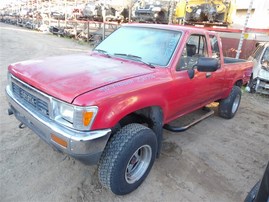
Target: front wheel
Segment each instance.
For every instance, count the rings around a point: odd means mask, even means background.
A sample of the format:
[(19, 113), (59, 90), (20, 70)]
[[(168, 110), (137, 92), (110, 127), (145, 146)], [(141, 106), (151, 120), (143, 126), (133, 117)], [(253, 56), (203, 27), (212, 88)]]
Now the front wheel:
[(241, 91), (240, 87), (236, 86), (233, 86), (232, 90), (227, 98), (220, 101), (218, 111), (219, 111), (219, 115), (224, 118), (229, 119), (233, 118), (237, 111), (239, 107), (241, 99)]
[(140, 124), (133, 123), (125, 126), (116, 133), (111, 139), (108, 143), (103, 153), (99, 163), (98, 173), (101, 184), (105, 187), (111, 190), (114, 194), (121, 195), (127, 194), (135, 190), (144, 180), (147, 176), (150, 171), (153, 164), (155, 160), (157, 148), (157, 141), (156, 136), (152, 130)]

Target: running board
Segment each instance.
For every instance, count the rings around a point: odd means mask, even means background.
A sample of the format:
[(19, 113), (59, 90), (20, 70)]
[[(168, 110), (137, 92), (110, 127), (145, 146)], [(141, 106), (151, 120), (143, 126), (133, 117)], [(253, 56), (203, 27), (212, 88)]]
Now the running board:
[(172, 126), (168, 124), (165, 124), (163, 127), (163, 128), (172, 132), (181, 132), (185, 131), (191, 127), (192, 126), (205, 119), (214, 114), (214, 111), (212, 109), (205, 107), (204, 110), (209, 111), (204, 115), (200, 117), (201, 118), (195, 120), (191, 123), (185, 126), (179, 127)]

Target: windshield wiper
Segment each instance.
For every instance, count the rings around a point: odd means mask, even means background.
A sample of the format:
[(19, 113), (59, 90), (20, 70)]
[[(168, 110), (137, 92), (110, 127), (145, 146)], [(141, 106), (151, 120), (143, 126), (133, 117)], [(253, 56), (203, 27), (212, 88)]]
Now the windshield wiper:
[(107, 53), (107, 51), (100, 49), (94, 49), (94, 51), (96, 51), (105, 55), (108, 57), (112, 57)]
[(155, 68), (155, 66), (148, 62), (142, 60), (142, 57), (130, 54), (118, 53), (113, 54), (116, 56), (121, 56), (135, 60), (141, 62), (146, 65), (150, 67), (151, 68)]

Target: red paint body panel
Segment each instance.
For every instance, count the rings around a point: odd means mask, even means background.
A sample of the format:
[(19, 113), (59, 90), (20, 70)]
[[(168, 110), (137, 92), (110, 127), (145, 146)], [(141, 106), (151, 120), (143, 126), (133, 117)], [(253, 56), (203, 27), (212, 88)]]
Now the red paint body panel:
[(103, 86), (116, 82), (138, 76), (151, 73), (151, 70), (143, 65), (126, 61), (112, 59), (105, 57), (101, 57), (95, 54), (87, 54), (83, 55), (75, 55), (63, 56), (47, 58), (43, 60), (37, 60), (15, 63), (17, 64), (10, 65), (9, 70), (13, 75), (25, 82), (45, 93), (69, 103), (71, 103), (74, 98), (84, 93)]
[(165, 124), (183, 115), (202, 107), (211, 102), (227, 97), (233, 86), (236, 82), (241, 80), (244, 84), (249, 80), (252, 68), (252, 62), (242, 62), (230, 64), (224, 64), (224, 60), (221, 49), (221, 43), (219, 40), (220, 52), (220, 68), (216, 71), (211, 73), (210, 77), (206, 79), (206, 73), (195, 70), (195, 75), (193, 79), (190, 79), (186, 70), (180, 71), (176, 71), (176, 67), (180, 58), (185, 43), (190, 34), (201, 34), (205, 35), (207, 40), (209, 57), (213, 56), (209, 43), (209, 34), (216, 34), (202, 29), (176, 26), (158, 25), (126, 25), (128, 26), (151, 27), (155, 28), (182, 31), (183, 35), (167, 67), (160, 67), (152, 68), (139, 62), (130, 61), (122, 59), (110, 58), (95, 53), (82, 55), (64, 56), (49, 58), (44, 60), (25, 62), (14, 64), (9, 66), (9, 71), (15, 76), (36, 88), (54, 97), (78, 106), (98, 106), (99, 110), (91, 129), (95, 129), (110, 128), (116, 125), (124, 116), (137, 110), (152, 106), (158, 106), (163, 110)]

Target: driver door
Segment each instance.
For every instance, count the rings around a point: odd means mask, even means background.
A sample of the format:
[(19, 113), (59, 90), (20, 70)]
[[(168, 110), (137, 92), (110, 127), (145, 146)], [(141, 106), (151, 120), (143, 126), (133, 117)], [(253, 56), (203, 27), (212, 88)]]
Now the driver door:
[[(197, 62), (199, 57), (208, 57), (208, 49), (206, 41), (206, 36), (204, 35), (194, 34), (189, 36), (186, 44), (184, 44), (184, 48), (181, 54), (181, 56), (175, 69), (176, 69), (174, 79), (174, 100), (173, 104), (175, 109), (172, 116), (176, 117), (189, 112), (196, 108), (200, 107), (203, 102), (207, 99), (206, 95), (210, 90), (207, 84), (209, 79), (205, 72), (197, 72), (195, 65)], [(194, 68), (194, 77), (190, 79), (189, 72)]]

